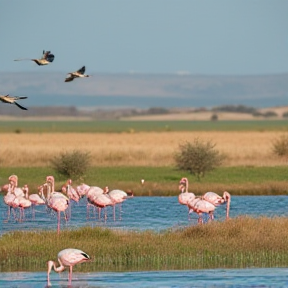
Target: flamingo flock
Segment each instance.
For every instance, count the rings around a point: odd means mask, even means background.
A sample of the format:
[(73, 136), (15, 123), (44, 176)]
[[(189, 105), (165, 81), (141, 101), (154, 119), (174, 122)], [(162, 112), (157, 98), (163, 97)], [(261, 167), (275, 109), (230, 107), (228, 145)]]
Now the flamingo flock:
[[(68, 179), (62, 186), (60, 191), (55, 191), (55, 181), (54, 176), (47, 176), (44, 183), (38, 187), (38, 193), (29, 194), (29, 189), (26, 183), (22, 188), (18, 187), (18, 179), (17, 175), (11, 175), (8, 179), (9, 182), (1, 187), (1, 191), (7, 192), (3, 199), (5, 204), (8, 206), (7, 218), (4, 222), (8, 222), (12, 212), (15, 220), (21, 222), (25, 220), (25, 210), (31, 207), (33, 220), (35, 217), (35, 206), (40, 205), (46, 205), (48, 211), (54, 211), (57, 215), (57, 233), (60, 234), (61, 214), (63, 214), (66, 222), (71, 218), (72, 212), (72, 203), (78, 204), (81, 199), (85, 197), (87, 200), (87, 218), (89, 218), (89, 207), (93, 207), (94, 213), (98, 208), (98, 218), (101, 219), (101, 211), (104, 210), (104, 220), (107, 221), (107, 207), (109, 206), (113, 207), (113, 220), (116, 221), (116, 211), (115, 207), (118, 203), (120, 207), (119, 219), (121, 220), (121, 203), (130, 197), (133, 197), (133, 192), (126, 192), (118, 189), (110, 191), (107, 186), (103, 189), (96, 186), (90, 186), (84, 183), (74, 188), (72, 185), (72, 180)], [(19, 218), (16, 214), (16, 209), (19, 209)]]
[(179, 183), (179, 189), (181, 192), (178, 197), (178, 201), (179, 203), (188, 207), (188, 214), (195, 212), (198, 216), (198, 223), (200, 224), (204, 223), (203, 218), (204, 213), (208, 214), (209, 217), (208, 222), (214, 221), (214, 214), (216, 207), (226, 203), (226, 219), (229, 219), (230, 204), (231, 200), (231, 196), (229, 192), (224, 191), (223, 196), (220, 196), (214, 192), (207, 192), (202, 196), (198, 197), (193, 193), (188, 191), (188, 187), (189, 183), (187, 178), (182, 178)]

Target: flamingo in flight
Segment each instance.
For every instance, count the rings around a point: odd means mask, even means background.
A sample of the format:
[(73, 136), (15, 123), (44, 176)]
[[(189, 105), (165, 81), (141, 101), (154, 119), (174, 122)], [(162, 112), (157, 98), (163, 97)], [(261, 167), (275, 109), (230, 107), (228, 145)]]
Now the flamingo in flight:
[(18, 100), (26, 99), (29, 97), (15, 96), (9, 96), (9, 94), (5, 95), (0, 95), (0, 101), (4, 103), (10, 104), (14, 104), (15, 105), (21, 109), (24, 110), (28, 110), (27, 108), (22, 106), (17, 102), (15, 101)]
[(86, 262), (91, 260), (90, 256), (81, 250), (72, 248), (68, 248), (63, 250), (58, 253), (58, 261), (60, 265), (59, 267), (56, 267), (56, 263), (50, 259), (47, 263), (48, 267), (47, 276), (47, 286), (51, 286), (50, 277), (50, 273), (52, 269), (53, 268), (55, 272), (61, 272), (67, 267), (69, 267), (68, 285), (70, 286), (72, 282), (72, 274), (73, 266), (80, 263)]
[(40, 66), (47, 65), (53, 62), (55, 57), (52, 53), (51, 55), (51, 51), (47, 51), (43, 50), (43, 54), (41, 58), (39, 59), (33, 59), (27, 58), (15, 59), (14, 61), (30, 60), (35, 62), (36, 64)]
[(226, 219), (229, 219), (229, 213), (230, 209), (231, 197), (230, 193), (226, 191), (224, 191), (222, 197), (217, 194), (214, 192), (206, 192), (202, 197), (202, 199), (207, 201), (214, 205), (216, 207), (225, 203), (226, 203)]
[(80, 78), (89, 77), (91, 76), (83, 73), (85, 73), (85, 69), (86, 69), (84, 65), (83, 67), (82, 67), (78, 70), (74, 72), (69, 72), (66, 77), (65, 82), (70, 82), (74, 80), (76, 78)]

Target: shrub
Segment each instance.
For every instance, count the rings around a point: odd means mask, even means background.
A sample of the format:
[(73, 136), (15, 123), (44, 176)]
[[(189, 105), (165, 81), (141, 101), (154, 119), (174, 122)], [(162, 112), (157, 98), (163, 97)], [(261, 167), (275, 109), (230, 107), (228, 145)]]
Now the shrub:
[(82, 177), (85, 173), (90, 165), (90, 161), (91, 161), (89, 152), (84, 152), (77, 150), (75, 150), (71, 152), (65, 152), (61, 153), (53, 159), (51, 161), (52, 167), (55, 171), (64, 176), (69, 178), (78, 179)]
[(284, 112), (283, 111), (282, 117), (284, 118), (288, 118), (288, 111)]
[(187, 142), (183, 144), (180, 144), (179, 151), (175, 155), (176, 165), (178, 169), (187, 171), (196, 176), (198, 180), (205, 176), (206, 172), (213, 171), (216, 167), (221, 165), (224, 159), (224, 155), (220, 154), (219, 151), (214, 149), (216, 145), (210, 141), (205, 142), (200, 140), (196, 138), (193, 143)]
[(218, 119), (218, 115), (214, 113), (214, 114), (211, 115), (210, 120), (213, 121), (217, 121)]
[(277, 155), (278, 156), (288, 156), (288, 135), (283, 135), (279, 137), (280, 138), (274, 140), (273, 143), (273, 148), (272, 146), (273, 153)]

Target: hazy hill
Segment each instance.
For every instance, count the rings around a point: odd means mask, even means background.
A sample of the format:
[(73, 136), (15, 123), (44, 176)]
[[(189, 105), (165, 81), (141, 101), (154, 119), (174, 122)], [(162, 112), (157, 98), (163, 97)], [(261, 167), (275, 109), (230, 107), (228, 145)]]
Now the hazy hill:
[(67, 73), (51, 72), (44, 72), (46, 67), (37, 67), (40, 72), (30, 73), (0, 73), (1, 94), (24, 95), (30, 97), (24, 102), (27, 107), (37, 106), (44, 107), (49, 106), (118, 108), (129, 107), (139, 108), (160, 107), (170, 108), (175, 107), (212, 107), (222, 105), (236, 105), (240, 104), (257, 107), (283, 106), (287, 105), (288, 87), (288, 74), (248, 76), (221, 76), (189, 75), (156, 75), (134, 74), (95, 74), (89, 78), (75, 80), (69, 83), (63, 82)]

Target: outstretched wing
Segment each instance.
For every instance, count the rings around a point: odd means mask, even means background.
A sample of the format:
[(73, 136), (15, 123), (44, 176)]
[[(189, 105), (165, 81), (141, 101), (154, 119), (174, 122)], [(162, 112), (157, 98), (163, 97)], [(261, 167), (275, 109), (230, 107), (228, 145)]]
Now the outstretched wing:
[(29, 97), (23, 96), (14, 96), (15, 101), (16, 100), (22, 99), (26, 99)]
[(68, 74), (65, 80), (65, 82), (68, 82), (73, 81), (74, 77), (70, 74)]
[(85, 72), (85, 66), (84, 66), (77, 71), (77, 72), (81, 74), (84, 74)]
[(28, 109), (22, 106), (16, 102), (13, 103), (21, 109), (24, 110), (28, 110)]

